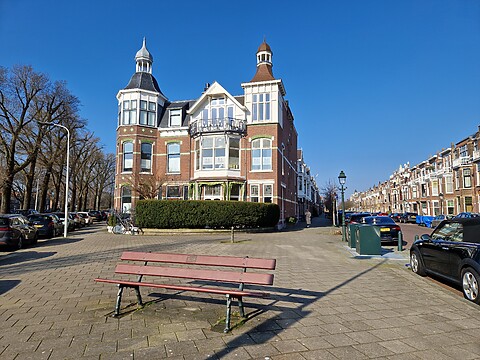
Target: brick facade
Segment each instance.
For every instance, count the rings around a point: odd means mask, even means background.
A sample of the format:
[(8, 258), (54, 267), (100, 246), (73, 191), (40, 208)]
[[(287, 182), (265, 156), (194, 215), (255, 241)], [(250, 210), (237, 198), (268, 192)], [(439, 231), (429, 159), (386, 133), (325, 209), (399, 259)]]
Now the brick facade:
[(286, 217), (299, 217), (297, 193), (297, 133), (282, 81), (274, 78), (271, 69), (272, 51), (265, 42), (257, 50), (257, 72), (251, 82), (243, 83), (244, 95), (233, 96), (218, 83), (208, 84), (198, 99), (186, 101), (169, 101), (161, 91), (151, 72), (153, 59), (148, 51), (145, 42), (136, 57), (137, 69), (126, 88), (118, 92), (119, 114), (117, 132), (117, 160), (115, 190), (115, 208), (128, 212), (140, 198), (181, 199), (210, 199), (276, 202), (281, 208), (280, 226), (284, 225)]

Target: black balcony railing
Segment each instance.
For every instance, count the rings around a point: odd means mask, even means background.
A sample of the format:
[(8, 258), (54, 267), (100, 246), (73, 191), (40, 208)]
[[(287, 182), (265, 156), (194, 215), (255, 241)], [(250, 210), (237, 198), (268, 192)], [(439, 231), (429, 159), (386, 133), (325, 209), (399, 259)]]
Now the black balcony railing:
[(246, 135), (246, 122), (245, 120), (230, 118), (219, 118), (215, 119), (204, 119), (196, 121), (191, 123), (189, 127), (189, 132), (191, 136), (194, 136), (205, 133), (226, 132), (239, 134), (243, 136)]

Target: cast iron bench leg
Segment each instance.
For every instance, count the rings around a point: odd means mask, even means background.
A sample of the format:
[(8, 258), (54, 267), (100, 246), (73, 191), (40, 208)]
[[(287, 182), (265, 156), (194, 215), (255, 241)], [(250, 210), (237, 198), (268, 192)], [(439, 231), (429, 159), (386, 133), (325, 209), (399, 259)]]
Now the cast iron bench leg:
[(224, 330), (224, 334), (225, 333), (229, 332), (230, 328), (230, 324), (231, 306), (231, 297), (228, 293), (226, 296), (227, 300), (226, 321), (226, 325)]
[(114, 316), (118, 316), (120, 313), (121, 299), (124, 287), (124, 286), (120, 284), (118, 285), (119, 289), (117, 295), (116, 303), (115, 308), (115, 312)]
[(136, 294), (138, 306), (143, 307), (143, 305), (142, 298), (140, 293), (139, 286), (137, 286), (134, 288), (136, 292)]
[(238, 304), (241, 318), (245, 318), (245, 314), (243, 302), (243, 298), (242, 297), (238, 297)]

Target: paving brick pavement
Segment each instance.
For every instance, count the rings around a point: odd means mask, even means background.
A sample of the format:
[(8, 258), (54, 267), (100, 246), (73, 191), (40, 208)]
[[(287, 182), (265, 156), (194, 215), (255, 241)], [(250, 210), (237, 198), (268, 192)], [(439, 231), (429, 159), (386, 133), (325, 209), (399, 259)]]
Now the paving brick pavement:
[[(428, 279), (416, 276), (405, 266), (407, 259), (399, 260), (386, 257), (360, 258), (349, 252), (331, 227), (323, 226), (323, 219), (315, 218), (311, 228), (296, 227), (288, 231), (272, 233), (237, 233), (231, 245), (229, 233), (211, 234), (166, 234), (158, 236), (109, 235), (103, 225), (83, 230), (68, 237), (42, 241), (37, 246), (10, 253), (0, 252), (0, 320), (3, 325), (0, 334), (0, 359), (224, 359), (480, 359), (480, 308)], [(138, 311), (134, 305), (123, 310), (125, 314), (119, 318), (108, 317), (114, 307), (116, 287), (110, 284), (100, 284), (93, 281), (95, 277), (110, 277), (123, 250), (152, 251), (277, 258), (275, 281), (270, 299), (246, 299), (246, 309), (251, 318), (226, 335), (215, 324), (224, 317), (224, 299), (220, 296), (191, 293), (176, 293), (155, 289), (142, 288), (142, 294), (153, 303)], [(134, 292), (126, 291), (124, 305), (135, 302)]]

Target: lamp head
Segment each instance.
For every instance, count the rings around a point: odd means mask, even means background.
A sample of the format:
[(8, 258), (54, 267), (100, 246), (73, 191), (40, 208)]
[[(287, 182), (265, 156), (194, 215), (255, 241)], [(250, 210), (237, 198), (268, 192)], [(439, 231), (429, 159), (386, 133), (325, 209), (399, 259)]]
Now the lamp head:
[(339, 182), (341, 185), (345, 185), (346, 181), (346, 176), (343, 170), (342, 170), (339, 175), (339, 177), (338, 175)]

